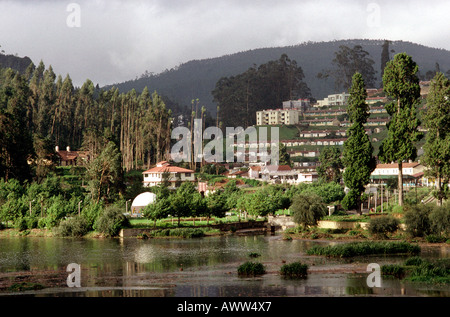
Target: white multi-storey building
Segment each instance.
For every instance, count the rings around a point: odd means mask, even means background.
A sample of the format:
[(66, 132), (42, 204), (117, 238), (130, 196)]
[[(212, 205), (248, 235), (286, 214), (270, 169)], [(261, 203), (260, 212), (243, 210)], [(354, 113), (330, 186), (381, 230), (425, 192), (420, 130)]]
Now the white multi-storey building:
[(293, 125), (299, 123), (299, 117), (302, 111), (295, 109), (277, 109), (273, 110), (268, 108), (268, 110), (256, 111), (256, 119), (257, 125), (281, 125), (279, 124), (288, 125)]

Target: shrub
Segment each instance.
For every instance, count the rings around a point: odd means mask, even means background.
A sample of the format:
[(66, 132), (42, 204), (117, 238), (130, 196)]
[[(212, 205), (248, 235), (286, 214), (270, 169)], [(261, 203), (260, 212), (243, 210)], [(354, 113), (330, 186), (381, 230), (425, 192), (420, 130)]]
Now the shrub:
[(239, 266), (237, 271), (239, 276), (253, 276), (265, 274), (265, 268), (263, 264), (258, 262), (253, 262), (247, 261)]
[(381, 235), (386, 236), (387, 233), (393, 233), (398, 230), (399, 225), (399, 221), (395, 218), (391, 216), (384, 216), (380, 217), (374, 218), (370, 220), (368, 230), (370, 234), (377, 235)]
[(280, 274), (284, 276), (284, 277), (295, 278), (304, 278), (307, 276), (307, 272), (308, 266), (305, 264), (300, 263), (302, 262), (293, 262), (295, 263), (285, 264), (283, 265), (280, 270)]
[(397, 205), (392, 208), (392, 213), (396, 213), (399, 214), (403, 213), (403, 206)]
[(19, 217), (18, 219), (17, 217), (14, 223), (14, 227), (20, 231), (24, 231), (24, 230), (28, 229), (27, 224), (26, 218), (24, 217)]
[(357, 207), (358, 201), (358, 197), (359, 193), (355, 190), (350, 190), (345, 196), (342, 200), (341, 203), (342, 207), (346, 210), (356, 209)]
[(176, 228), (174, 229), (162, 229), (151, 231), (150, 235), (153, 237), (173, 237), (192, 238), (203, 237), (205, 234), (203, 230), (198, 228)]
[(446, 237), (440, 236), (441, 235), (430, 234), (425, 237), (426, 241), (430, 243), (439, 243), (444, 242), (446, 241)]
[(89, 204), (85, 205), (82, 209), (81, 214), (87, 221), (90, 227), (94, 227), (96, 221), (104, 208), (103, 203), (99, 203), (89, 202)]
[(105, 208), (98, 218), (95, 224), (95, 229), (100, 232), (110, 237), (117, 236), (122, 228), (129, 227), (130, 225), (129, 220), (123, 215), (122, 211), (119, 207), (115, 206), (110, 206)]
[(60, 222), (59, 226), (54, 229), (54, 233), (58, 236), (69, 237), (81, 237), (89, 232), (89, 226), (87, 221), (85, 218), (78, 216), (66, 219)]
[(450, 236), (450, 211), (449, 204), (445, 206), (436, 207), (430, 212), (429, 216), (430, 222), (430, 229), (434, 234), (439, 235)]
[(38, 227), (38, 219), (35, 217), (25, 217), (28, 230), (29, 229), (34, 229)]
[(421, 237), (425, 235), (430, 233), (431, 229), (431, 226), (429, 218), (430, 213), (433, 208), (428, 205), (415, 205), (413, 206), (409, 206), (406, 211), (404, 216), (406, 228), (407, 232), (414, 237)]

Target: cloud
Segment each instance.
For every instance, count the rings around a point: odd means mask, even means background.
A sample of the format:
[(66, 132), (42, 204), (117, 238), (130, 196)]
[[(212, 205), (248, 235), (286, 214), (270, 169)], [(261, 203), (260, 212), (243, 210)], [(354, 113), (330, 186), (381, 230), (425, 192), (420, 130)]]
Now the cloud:
[(435, 47), (450, 49), (450, 44), (446, 41), (450, 36), (446, 15), (450, 10), (450, 3), (444, 0), (433, 1), (432, 5), (422, 1), (379, 1), (283, 0), (279, 1), (259, 0), (163, 0), (143, 1), (139, 0), (123, 1), (116, 0), (74, 1), (79, 7), (79, 27), (68, 27), (67, 18), (76, 12), (66, 10), (70, 1), (24, 1), (0, 1), (0, 44), (7, 53), (17, 53), (21, 56), (29, 56), (36, 64), (42, 59), (47, 66), (51, 64), (57, 73), (70, 74), (75, 84), (80, 85), (88, 78), (102, 85), (128, 80), (140, 75), (146, 70), (157, 73), (193, 59), (208, 58), (256, 48), (299, 44), (308, 41), (325, 41), (337, 39), (362, 38), (405, 40)]

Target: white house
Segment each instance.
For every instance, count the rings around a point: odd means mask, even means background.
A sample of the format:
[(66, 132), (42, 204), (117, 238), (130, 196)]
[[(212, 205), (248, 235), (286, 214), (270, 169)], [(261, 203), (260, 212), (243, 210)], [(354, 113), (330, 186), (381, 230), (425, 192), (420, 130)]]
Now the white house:
[(260, 175), (262, 180), (274, 183), (285, 183), (294, 182), (297, 178), (297, 172), (288, 165), (267, 165), (261, 167)]
[[(392, 179), (398, 177), (399, 167), (397, 163), (392, 163), (390, 164), (378, 164), (373, 172), (372, 171), (371, 178), (375, 183), (384, 183), (388, 179)], [(405, 185), (410, 185), (415, 184), (418, 180), (422, 178), (425, 167), (416, 161), (411, 163), (403, 163), (402, 166), (403, 180)]]
[(297, 183), (311, 183), (318, 180), (318, 176), (317, 172), (306, 172), (302, 173), (299, 173), (298, 176)]
[(176, 187), (176, 182), (185, 182), (187, 181), (194, 182), (195, 178), (194, 171), (172, 165), (166, 161), (158, 162), (153, 168), (143, 172), (143, 187), (149, 187), (156, 186), (162, 184), (166, 180), (170, 182), (172, 187)]

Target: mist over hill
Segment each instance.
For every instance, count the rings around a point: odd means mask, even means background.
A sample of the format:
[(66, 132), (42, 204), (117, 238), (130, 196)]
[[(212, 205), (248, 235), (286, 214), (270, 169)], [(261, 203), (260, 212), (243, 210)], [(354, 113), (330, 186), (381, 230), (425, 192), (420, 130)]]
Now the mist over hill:
[[(311, 90), (313, 98), (321, 99), (332, 93), (336, 93), (333, 80), (318, 79), (317, 74), (323, 70), (331, 68), (334, 54), (342, 44), (351, 48), (356, 45), (360, 45), (370, 54), (370, 58), (375, 62), (374, 67), (376, 71), (377, 83), (381, 84), (381, 72), (380, 68), (382, 47), (384, 40), (360, 40), (356, 39), (325, 42), (309, 42), (293, 46), (256, 49), (223, 56), (215, 58), (189, 61), (174, 68), (158, 74), (145, 74), (136, 79), (104, 87), (105, 90), (113, 86), (118, 87), (121, 92), (125, 92), (134, 88), (138, 93), (146, 86), (152, 91), (156, 90), (160, 94), (167, 96), (175, 102), (183, 106), (190, 106), (192, 99), (199, 99), (201, 104), (212, 114), (217, 110), (211, 92), (220, 78), (232, 76), (245, 72), (249, 68), (254, 65), (258, 66), (272, 60), (276, 60), (283, 54), (287, 54), (291, 60), (295, 60), (302, 69), (305, 75), (305, 81)], [(419, 65), (420, 76), (424, 77), (427, 71), (435, 71), (437, 63), (442, 72), (450, 71), (450, 51), (442, 49), (433, 48), (405, 41), (391, 41), (389, 48), (391, 52), (391, 59), (394, 54), (404, 52), (412, 56), (413, 60)], [(282, 105), (272, 105), (277, 108)]]

